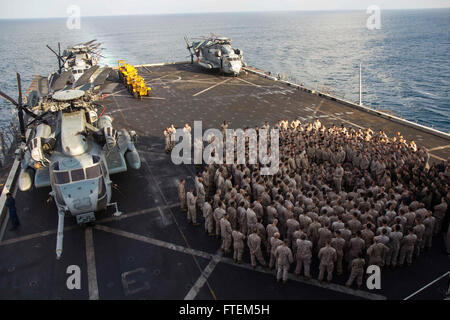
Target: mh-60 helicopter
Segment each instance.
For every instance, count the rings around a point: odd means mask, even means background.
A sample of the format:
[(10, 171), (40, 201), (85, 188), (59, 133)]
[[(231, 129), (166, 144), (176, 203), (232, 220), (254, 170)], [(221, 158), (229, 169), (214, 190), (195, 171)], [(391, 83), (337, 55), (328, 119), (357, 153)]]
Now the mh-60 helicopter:
[[(18, 91), (18, 102), (1, 91), (0, 95), (17, 107), (22, 141), (16, 152), (17, 159), (21, 161), (21, 170), (19, 178), (19, 190), (24, 191), (31, 189), (33, 184), (36, 188), (51, 187), (50, 197), (54, 200), (58, 211), (58, 225), (56, 255), (59, 260), (63, 250), (63, 240), (64, 218), (67, 215), (75, 216), (79, 224), (95, 221), (95, 212), (104, 210), (111, 205), (115, 206), (115, 215), (120, 215), (116, 203), (111, 203), (111, 174), (127, 171), (127, 165), (134, 169), (139, 169), (141, 165), (140, 158), (134, 144), (137, 138), (136, 132), (123, 129), (118, 131), (112, 127), (113, 117), (105, 115), (98, 116), (97, 107), (103, 107), (94, 101), (95, 94), (90, 91), (77, 90), (66, 86), (64, 90), (59, 90), (41, 98), (38, 104), (33, 100), (34, 108), (23, 104), (20, 77), (17, 73)], [(31, 129), (26, 139), (26, 128)], [(24, 112), (27, 116), (25, 120)]]
[[(195, 63), (206, 69), (217, 69), (226, 74), (230, 74), (237, 76), (246, 65), (243, 60), (243, 52), (239, 49), (235, 49), (231, 47), (231, 38), (219, 37), (215, 35), (211, 35), (211, 37), (196, 41), (194, 41), (190, 46), (186, 35), (184, 38), (191, 57), (191, 63)], [(196, 60), (193, 59), (195, 55)]]

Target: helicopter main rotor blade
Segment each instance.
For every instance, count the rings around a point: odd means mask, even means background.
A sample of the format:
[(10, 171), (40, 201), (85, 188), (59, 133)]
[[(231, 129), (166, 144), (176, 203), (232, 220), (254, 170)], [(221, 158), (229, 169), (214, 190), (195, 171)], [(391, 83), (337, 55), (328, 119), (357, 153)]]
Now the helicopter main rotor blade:
[(52, 49), (49, 45), (46, 45), (48, 49), (52, 51), (63, 64), (65, 62), (63, 58), (59, 55), (58, 54), (57, 52)]
[(25, 127), (23, 113), (22, 98), (21, 81), (20, 74), (16, 72), (17, 80), (18, 99), (17, 104), (18, 102), (18, 115), (20, 128), (21, 136), (21, 140), (24, 142), (26, 142), (25, 133)]
[(85, 43), (82, 44), (86, 46), (87, 46), (95, 42), (96, 41), (98, 40), (96, 39), (89, 41)]
[(14, 106), (19, 107), (19, 105), (16, 101), (6, 94), (0, 90), (0, 96), (12, 103)]

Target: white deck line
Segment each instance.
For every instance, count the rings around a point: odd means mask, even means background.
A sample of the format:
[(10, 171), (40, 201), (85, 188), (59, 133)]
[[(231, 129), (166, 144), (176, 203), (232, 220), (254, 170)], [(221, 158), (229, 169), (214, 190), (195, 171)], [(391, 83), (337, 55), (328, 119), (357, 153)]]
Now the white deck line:
[(88, 282), (89, 300), (99, 300), (99, 293), (97, 277), (97, 273), (95, 259), (95, 255), (93, 237), (93, 232), (91, 226), (85, 230), (86, 251), (87, 267)]
[(230, 79), (227, 79), (207, 88), (199, 92), (198, 92), (192, 96), (194, 97), (203, 93), (218, 86), (227, 82), (231, 80), (233, 78), (228, 78)]
[(436, 282), (445, 277), (449, 275), (450, 274), (450, 270), (439, 277), (429, 283), (413, 293), (407, 297), (402, 300), (407, 300), (424, 290), (435, 283)]
[[(268, 274), (273, 276), (273, 271), (271, 271), (259, 268), (255, 269), (249, 264), (245, 263), (241, 264), (236, 264), (231, 258), (227, 258), (217, 254), (212, 254), (195, 249), (185, 247), (157, 239), (109, 227), (101, 225), (96, 225), (95, 229), (101, 230), (107, 232), (135, 240), (147, 243), (167, 249), (208, 259), (218, 260), (218, 263), (225, 263), (240, 268), (263, 273)], [(327, 289), (371, 300), (386, 300), (386, 297), (381, 295), (360, 290), (356, 290), (334, 283), (325, 283), (314, 279), (306, 280), (301, 277), (298, 278), (292, 274), (289, 274), (289, 280)], [(204, 283), (208, 280), (206, 278), (203, 280), (198, 280)], [(202, 273), (206, 273), (206, 268)], [(211, 274), (214, 270), (210, 270)], [(213, 269), (211, 264), (210, 268)]]

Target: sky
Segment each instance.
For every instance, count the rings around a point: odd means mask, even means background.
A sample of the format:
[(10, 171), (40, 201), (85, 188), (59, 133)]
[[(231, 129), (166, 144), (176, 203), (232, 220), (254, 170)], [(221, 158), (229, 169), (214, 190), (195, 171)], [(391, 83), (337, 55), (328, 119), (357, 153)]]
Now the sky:
[(42, 18), (61, 17), (69, 17), (68, 8), (72, 5), (76, 5), (80, 8), (81, 16), (133, 15), (140, 14), (166, 14), (189, 13), (220, 12), (261, 11), (289, 11), (354, 10), (364, 10), (372, 5), (376, 5), (382, 9), (406, 9), (429, 8), (441, 8), (450, 7), (450, 0), (225, 0), (107, 0), (0, 0), (0, 19)]

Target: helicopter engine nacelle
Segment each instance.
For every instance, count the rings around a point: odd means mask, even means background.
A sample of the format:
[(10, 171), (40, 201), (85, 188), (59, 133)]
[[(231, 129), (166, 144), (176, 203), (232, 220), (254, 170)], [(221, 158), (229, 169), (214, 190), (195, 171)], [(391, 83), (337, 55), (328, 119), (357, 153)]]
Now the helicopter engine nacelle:
[(98, 120), (98, 126), (103, 132), (103, 133), (106, 143), (108, 149), (111, 149), (115, 147), (117, 143), (117, 131), (112, 127), (112, 123), (113, 119), (109, 116), (105, 115)]
[(138, 153), (134, 144), (137, 140), (137, 135), (135, 131), (131, 131), (129, 134), (126, 130), (123, 130), (123, 133), (126, 137), (128, 141), (128, 145), (127, 150), (125, 154), (125, 157), (129, 166), (134, 169), (137, 170), (141, 167), (141, 162), (140, 157)]
[(48, 161), (45, 156), (44, 151), (44, 146), (46, 146), (45, 150), (46, 149), (50, 149), (51, 147), (47, 140), (51, 133), (51, 127), (45, 124), (40, 124), (36, 129), (35, 137), (31, 140), (30, 145), (30, 152), (31, 158), (35, 161), (45, 165)]
[(35, 173), (33, 172), (35, 171), (30, 168), (22, 168), (19, 177), (19, 188), (22, 192), (27, 191), (32, 188), (34, 176)]

